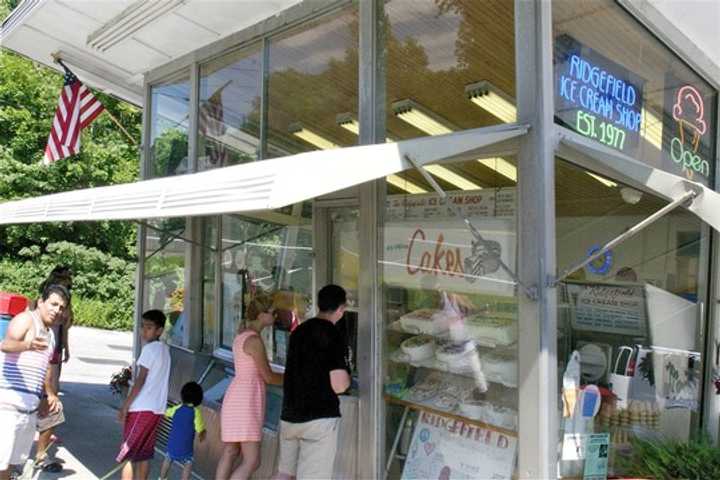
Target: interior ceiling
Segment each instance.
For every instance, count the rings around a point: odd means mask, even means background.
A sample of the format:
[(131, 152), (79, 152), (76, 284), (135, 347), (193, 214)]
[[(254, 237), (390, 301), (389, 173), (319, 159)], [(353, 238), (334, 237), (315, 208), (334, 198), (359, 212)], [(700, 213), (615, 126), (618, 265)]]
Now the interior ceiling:
[(24, 0), (3, 23), (0, 39), (2, 46), (47, 66), (61, 70), (52, 60), (52, 54), (59, 52), (68, 65), (87, 85), (139, 105), (143, 103), (143, 74), (166, 63), (283, 11), (301, 0), (247, 0), (237, 1), (193, 0), (156, 0), (152, 2), (125, 0)]

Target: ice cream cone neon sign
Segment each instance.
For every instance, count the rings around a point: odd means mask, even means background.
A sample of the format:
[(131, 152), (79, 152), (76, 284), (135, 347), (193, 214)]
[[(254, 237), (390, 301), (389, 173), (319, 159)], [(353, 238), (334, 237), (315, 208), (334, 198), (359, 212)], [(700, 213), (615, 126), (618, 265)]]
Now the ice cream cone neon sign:
[[(685, 85), (678, 89), (672, 111), (672, 117), (677, 123), (678, 135), (672, 138), (670, 146), (670, 155), (674, 162), (682, 166), (688, 178), (692, 178), (696, 172), (705, 176), (709, 176), (709, 163), (697, 154), (701, 138), (707, 131), (707, 124), (704, 118), (704, 100), (696, 88), (690, 85)], [(686, 146), (686, 136), (689, 142)]]

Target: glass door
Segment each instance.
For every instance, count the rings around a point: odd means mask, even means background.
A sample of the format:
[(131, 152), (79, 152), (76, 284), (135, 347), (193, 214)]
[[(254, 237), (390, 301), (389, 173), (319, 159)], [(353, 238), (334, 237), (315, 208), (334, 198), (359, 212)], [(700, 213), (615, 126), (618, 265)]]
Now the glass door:
[(359, 259), (359, 233), (358, 229), (359, 209), (354, 206), (328, 208), (328, 236), (329, 254), (328, 276), (329, 282), (342, 286), (347, 291), (348, 299), (348, 307), (343, 318), (338, 322), (337, 326), (346, 342), (347, 348), (347, 359), (352, 371), (354, 390), (357, 385), (357, 338), (359, 305), (358, 301)]

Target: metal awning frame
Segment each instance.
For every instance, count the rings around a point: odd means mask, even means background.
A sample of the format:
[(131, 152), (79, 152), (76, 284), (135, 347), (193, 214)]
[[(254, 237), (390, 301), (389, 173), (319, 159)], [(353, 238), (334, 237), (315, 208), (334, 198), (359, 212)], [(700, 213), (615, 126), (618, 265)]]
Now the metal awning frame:
[(595, 171), (667, 200), (668, 204), (600, 247), (596, 252), (562, 271), (557, 277), (548, 280), (548, 285), (554, 287), (574, 273), (612, 249), (633, 237), (641, 231), (679, 207), (685, 207), (703, 222), (720, 232), (720, 209), (712, 209), (720, 205), (720, 194), (701, 184), (655, 168), (609, 148), (560, 126), (556, 126), (557, 147), (556, 151), (558, 156), (572, 159), (572, 162), (590, 170)]

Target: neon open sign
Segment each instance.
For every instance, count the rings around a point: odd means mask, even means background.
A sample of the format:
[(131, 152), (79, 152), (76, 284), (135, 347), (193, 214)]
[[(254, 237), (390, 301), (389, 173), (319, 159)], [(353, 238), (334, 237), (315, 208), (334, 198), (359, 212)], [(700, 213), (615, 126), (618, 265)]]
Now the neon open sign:
[(670, 161), (665, 163), (668, 168), (690, 179), (707, 185), (711, 176), (711, 166), (712, 150), (709, 146), (712, 142), (712, 129), (710, 124), (711, 114), (707, 110), (705, 98), (697, 86), (680, 81), (671, 74), (666, 74), (665, 110), (669, 113), (664, 117), (663, 132), (663, 148)]
[(564, 35), (556, 38), (555, 53), (556, 117), (559, 122), (583, 135), (623, 152), (631, 152), (636, 149), (639, 141), (642, 119), (642, 90), (644, 81), (638, 76), (581, 44), (569, 36)]

